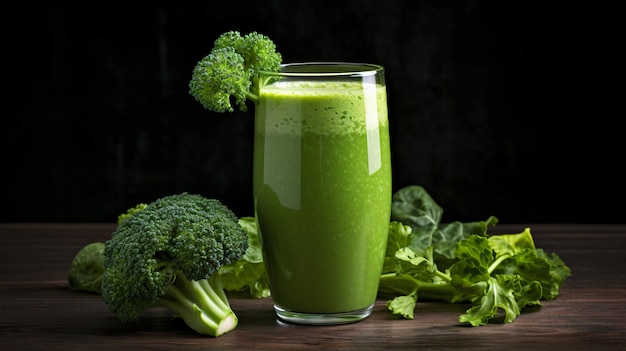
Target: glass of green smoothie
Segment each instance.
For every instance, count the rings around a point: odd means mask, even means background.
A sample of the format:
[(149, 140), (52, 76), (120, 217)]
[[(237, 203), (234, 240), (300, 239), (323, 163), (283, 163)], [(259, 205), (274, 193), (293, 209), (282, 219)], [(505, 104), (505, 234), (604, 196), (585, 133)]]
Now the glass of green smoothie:
[(386, 90), (383, 67), (371, 64), (323, 62), (284, 64), (278, 73), (262, 73), (260, 77), (259, 101), (255, 109), (254, 162), (254, 206), (274, 308), (278, 317), (285, 321), (303, 324), (341, 324), (359, 321), (370, 315), (376, 299), (389, 229), (392, 188)]

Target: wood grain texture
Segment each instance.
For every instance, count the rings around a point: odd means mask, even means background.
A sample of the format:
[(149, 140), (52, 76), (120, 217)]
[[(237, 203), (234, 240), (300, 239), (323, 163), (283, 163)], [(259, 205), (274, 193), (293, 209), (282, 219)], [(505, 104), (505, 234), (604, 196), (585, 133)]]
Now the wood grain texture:
[(537, 247), (556, 253), (572, 268), (573, 275), (565, 282), (557, 299), (544, 302), (540, 308), (525, 311), (512, 323), (506, 324), (496, 321), (482, 327), (467, 327), (458, 323), (458, 316), (468, 305), (418, 301), (414, 320), (396, 319), (386, 311), (384, 299), (378, 300), (372, 316), (358, 323), (339, 326), (303, 326), (283, 323), (275, 319), (270, 299), (251, 299), (243, 295), (231, 295), (230, 302), (239, 319), (239, 328), (218, 338), (205, 337), (194, 333), (181, 320), (171, 319), (168, 309), (155, 308), (145, 312), (137, 322), (127, 325), (121, 324), (108, 309), (99, 295), (72, 291), (67, 287), (66, 277), (73, 255), (88, 242), (106, 240), (114, 228), (114, 224), (0, 224), (0, 349), (17, 350), (137, 349), (148, 350), (240, 349), (297, 350), (313, 349), (352, 350), (385, 349), (389, 350), (412, 349), (551, 350), (625, 350), (626, 339), (626, 225), (562, 225), (558, 224), (526, 225), (497, 225), (498, 232), (519, 232), (525, 227), (531, 227)]

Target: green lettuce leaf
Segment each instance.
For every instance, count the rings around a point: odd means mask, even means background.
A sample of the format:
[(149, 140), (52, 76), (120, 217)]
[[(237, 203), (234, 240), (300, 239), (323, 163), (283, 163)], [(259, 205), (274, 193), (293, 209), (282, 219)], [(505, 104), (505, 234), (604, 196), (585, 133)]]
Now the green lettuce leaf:
[(256, 221), (254, 217), (242, 217), (239, 221), (240, 225), (248, 235), (248, 247), (243, 257), (237, 261), (227, 265), (223, 265), (219, 271), (224, 289), (228, 291), (241, 291), (248, 290), (253, 298), (262, 298), (271, 296), (268, 279), (264, 265), (261, 246)]
[(555, 253), (547, 254), (541, 249), (536, 248), (529, 227), (520, 233), (489, 235), (486, 231), (497, 224), (497, 218), (492, 216), (483, 221), (463, 223), (459, 222), (441, 224), (443, 210), (420, 186), (412, 186), (400, 190), (393, 195), (392, 220), (389, 232), (389, 242), (386, 253), (384, 270), (380, 280), (379, 293), (383, 296), (391, 296), (386, 306), (392, 313), (409, 319), (413, 318), (418, 299), (444, 300), (450, 302), (469, 302), (472, 306), (458, 318), (460, 322), (478, 326), (484, 325), (502, 313), (504, 323), (513, 322), (525, 307), (540, 305), (541, 301), (553, 299), (558, 295), (560, 286), (571, 273), (569, 268)]
[(504, 322), (509, 323), (514, 321), (520, 313), (520, 308), (516, 301), (514, 294), (514, 288), (517, 277), (513, 276), (499, 275), (493, 277), (489, 277), (487, 281), (487, 288), (484, 293), (479, 302), (469, 309), (465, 313), (460, 315), (459, 320), (462, 323), (469, 323), (473, 326), (479, 326), (487, 324), (489, 320), (495, 318), (500, 308), (504, 311), (505, 315)]

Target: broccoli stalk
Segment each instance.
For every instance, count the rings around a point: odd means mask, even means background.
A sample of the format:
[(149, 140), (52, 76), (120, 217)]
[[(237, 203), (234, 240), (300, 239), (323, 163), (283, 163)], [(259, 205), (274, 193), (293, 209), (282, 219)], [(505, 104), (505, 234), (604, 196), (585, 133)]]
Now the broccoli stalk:
[(280, 53), (276, 52), (276, 47), (272, 40), (265, 36), (256, 32), (250, 33), (242, 37), (238, 31), (230, 31), (223, 34), (215, 40), (213, 48), (210, 53), (199, 61), (194, 68), (191, 80), (189, 84), (189, 93), (207, 109), (217, 112), (234, 112), (231, 102), (232, 99), (241, 111), (247, 111), (246, 99), (256, 103), (258, 99), (259, 71), (277, 72), (280, 68), (282, 57)]
[(238, 318), (232, 310), (227, 297), (224, 292), (219, 274), (215, 273), (209, 278), (195, 281), (187, 278), (184, 273), (178, 272), (174, 283), (168, 287), (165, 293), (160, 299), (155, 302), (156, 306), (166, 307), (176, 312), (176, 316), (182, 318), (186, 323), (190, 327), (198, 333), (207, 335), (218, 336), (235, 329), (238, 323)]
[(231, 308), (223, 288), (219, 271), (222, 266), (238, 261), (246, 252), (248, 245), (248, 236), (239, 224), (236, 216), (225, 206), (215, 199), (207, 199), (199, 195), (183, 193), (161, 198), (141, 208), (136, 208), (121, 221), (109, 240), (105, 242), (104, 255), (104, 271), (102, 275), (102, 297), (113, 313), (123, 322), (132, 322), (146, 309), (157, 306), (168, 307), (190, 327), (198, 333), (217, 337), (236, 328), (238, 320)]

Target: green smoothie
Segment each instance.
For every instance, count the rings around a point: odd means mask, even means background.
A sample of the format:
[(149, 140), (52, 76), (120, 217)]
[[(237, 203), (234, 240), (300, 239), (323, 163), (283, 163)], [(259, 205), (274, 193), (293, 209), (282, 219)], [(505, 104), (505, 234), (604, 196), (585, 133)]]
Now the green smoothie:
[(262, 89), (255, 110), (254, 173), (254, 202), (272, 295), (275, 304), (283, 309), (305, 313), (336, 313), (353, 311), (369, 307), (375, 302), (387, 239), (391, 204), (391, 173), (386, 95), (385, 87), (376, 83), (348, 82), (307, 82), (279, 81)]

